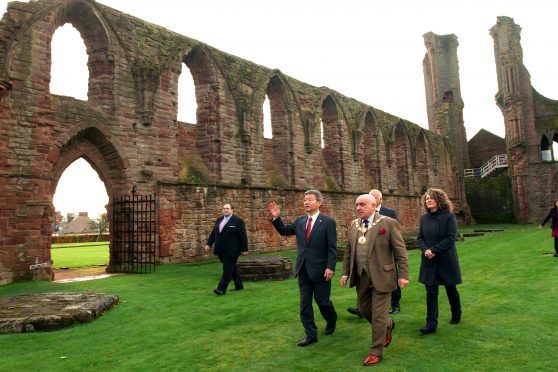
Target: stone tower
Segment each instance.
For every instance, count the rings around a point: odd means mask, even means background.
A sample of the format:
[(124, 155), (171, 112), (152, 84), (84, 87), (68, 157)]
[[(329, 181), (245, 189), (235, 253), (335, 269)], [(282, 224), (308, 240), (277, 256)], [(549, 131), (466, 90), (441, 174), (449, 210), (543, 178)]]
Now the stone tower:
[(521, 45), (521, 27), (515, 24), (513, 19), (508, 17), (498, 17), (496, 25), (491, 28), (490, 33), (494, 40), (494, 48), (498, 85), (498, 91), (495, 97), (504, 117), (505, 127), (506, 147), (512, 187), (516, 220), (520, 223), (540, 222), (558, 193), (557, 181), (558, 177), (558, 154), (553, 154), (552, 143), (558, 140), (558, 102), (542, 96), (532, 87), (530, 75), (523, 63), (523, 53)]
[[(438, 35), (430, 32), (423, 35), (424, 40), (427, 50), (423, 63), (428, 120), (430, 130), (448, 139), (453, 166), (452, 175), (456, 179), (454, 193), (457, 199), (465, 201), (464, 177), (464, 169), (469, 167), (469, 160), (467, 140), (463, 117), (464, 104), (461, 96), (457, 52), (458, 41), (454, 34), (444, 35)], [(472, 223), (472, 217), (467, 218), (471, 213), (465, 212), (465, 220)], [(465, 202), (461, 207), (463, 211), (468, 211), (468, 207)]]
[(452, 154), (455, 158), (456, 171), (462, 175), (464, 169), (469, 167), (466, 133), (463, 118), (463, 112), (464, 104), (461, 96), (457, 52), (458, 41), (454, 34), (444, 35), (438, 35), (430, 32), (423, 35), (427, 52), (423, 61), (429, 130), (451, 139)]

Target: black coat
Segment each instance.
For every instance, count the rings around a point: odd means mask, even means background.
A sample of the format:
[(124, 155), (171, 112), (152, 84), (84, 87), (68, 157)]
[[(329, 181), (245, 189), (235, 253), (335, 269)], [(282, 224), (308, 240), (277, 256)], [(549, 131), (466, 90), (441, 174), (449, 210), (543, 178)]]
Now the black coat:
[(381, 215), (382, 215), (393, 218), (393, 219), (398, 220), (395, 209), (389, 208), (383, 205), (382, 205), (379, 212), (380, 214)]
[(297, 249), (297, 257), (294, 270), (295, 276), (298, 274), (303, 264), (305, 264), (308, 275), (314, 282), (324, 281), (324, 273), (326, 268), (335, 271), (335, 267), (337, 259), (337, 246), (336, 221), (332, 218), (320, 213), (315, 221), (310, 234), (308, 242), (306, 242), (305, 233), (308, 216), (299, 216), (291, 225), (285, 225), (279, 216), (271, 222), (280, 234), (285, 236), (296, 235)]
[[(457, 224), (455, 214), (448, 212), (438, 211), (434, 213), (426, 213), (420, 217), (419, 229), (417, 238), (419, 247), (422, 251), (419, 278), (419, 282), (428, 285), (454, 285), (462, 283), (461, 273), (455, 243), (457, 232)], [(424, 253), (429, 248), (436, 256), (431, 259), (425, 258)]]
[(542, 223), (541, 226), (544, 226), (551, 218), (551, 228), (553, 229), (555, 228), (557, 223), (558, 223), (558, 211), (556, 208), (552, 208)]
[(222, 216), (217, 219), (206, 244), (211, 247), (215, 242), (214, 254), (218, 256), (233, 257), (238, 257), (243, 252), (248, 251), (248, 243), (245, 225), (244, 221), (240, 218), (233, 214), (223, 228), (221, 232), (219, 232), (219, 225), (225, 216)]

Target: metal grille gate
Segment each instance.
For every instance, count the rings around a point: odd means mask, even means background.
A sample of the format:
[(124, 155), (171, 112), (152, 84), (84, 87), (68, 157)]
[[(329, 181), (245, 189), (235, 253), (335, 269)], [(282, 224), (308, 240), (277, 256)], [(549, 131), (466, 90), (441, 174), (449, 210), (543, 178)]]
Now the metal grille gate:
[(134, 188), (131, 195), (117, 196), (113, 196), (113, 212), (112, 219), (113, 223), (112, 240), (112, 255), (111, 259), (113, 272), (133, 273), (150, 273), (155, 271), (156, 245), (156, 197), (154, 194), (146, 195), (137, 195)]

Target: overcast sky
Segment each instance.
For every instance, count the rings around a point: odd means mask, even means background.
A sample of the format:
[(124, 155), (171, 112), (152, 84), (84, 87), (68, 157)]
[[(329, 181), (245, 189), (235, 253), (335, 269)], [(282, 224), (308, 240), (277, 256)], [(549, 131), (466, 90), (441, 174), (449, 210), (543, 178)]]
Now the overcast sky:
[[(548, 0), (494, 0), (479, 2), (456, 2), (428, 0), (379, 1), (333, 0), (284, 0), (275, 2), (256, 0), (195, 0), (99, 0), (98, 2), (208, 44), (223, 51), (271, 68), (276, 68), (290, 76), (315, 86), (327, 86), (343, 94), (427, 128), (426, 106), (422, 62), (426, 51), (422, 35), (431, 31), (439, 35), (453, 33), (459, 38), (458, 55), (466, 131), (469, 139), (482, 128), (504, 137), (503, 118), (493, 99), (497, 89), (493, 44), (489, 29), (496, 24), (497, 16), (511, 16), (522, 29), (522, 42), (525, 64), (531, 75), (533, 86), (542, 94), (550, 98), (558, 99), (558, 75), (556, 68), (558, 48), (557, 16), (558, 3)], [(5, 11), (7, 1), (0, 0), (1, 9)]]

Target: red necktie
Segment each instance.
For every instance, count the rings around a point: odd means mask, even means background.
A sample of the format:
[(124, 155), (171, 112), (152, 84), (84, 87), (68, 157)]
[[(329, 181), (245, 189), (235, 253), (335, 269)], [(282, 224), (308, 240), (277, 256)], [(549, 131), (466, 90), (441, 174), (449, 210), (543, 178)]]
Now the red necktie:
[(306, 235), (305, 233), (306, 239), (307, 242), (311, 231), (312, 225), (312, 219), (310, 216), (308, 219), (306, 230)]

